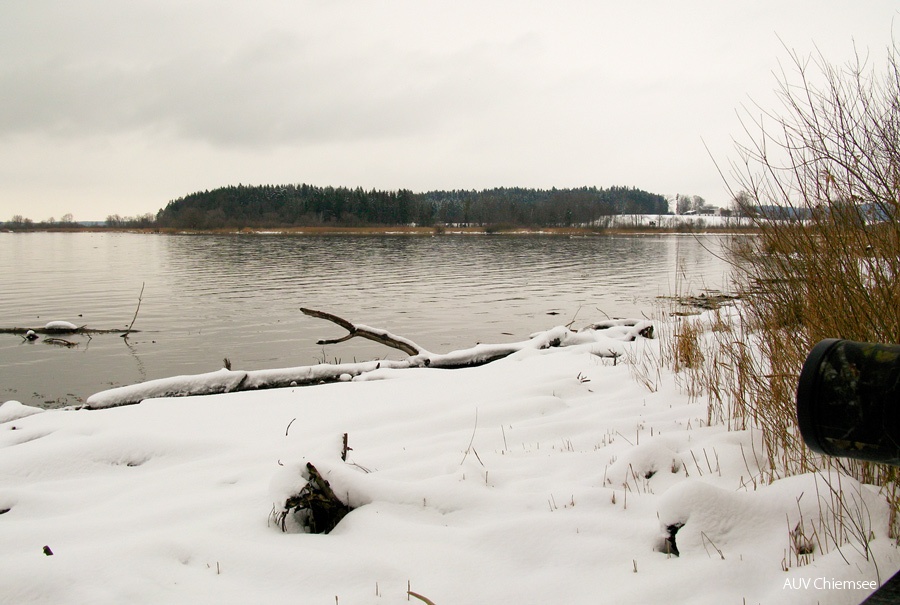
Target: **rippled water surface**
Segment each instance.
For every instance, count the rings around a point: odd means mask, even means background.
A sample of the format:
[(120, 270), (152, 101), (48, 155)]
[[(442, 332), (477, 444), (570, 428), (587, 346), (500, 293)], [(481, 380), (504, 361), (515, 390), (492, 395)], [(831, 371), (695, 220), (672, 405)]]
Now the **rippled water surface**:
[(148, 379), (218, 370), (227, 356), (236, 370), (306, 365), (323, 359), (347, 361), (403, 355), (373, 343), (352, 341), (322, 348), (315, 340), (344, 335), (339, 327), (300, 314), (300, 306), (326, 310), (356, 322), (392, 330), (436, 353), (483, 343), (525, 339), (530, 333), (575, 320), (575, 326), (605, 318), (651, 315), (658, 297), (682, 289), (720, 288), (727, 280), (728, 265), (718, 257), (722, 239), (681, 235), (569, 237), (539, 235), (519, 236), (410, 236), (150, 235), (111, 233), (0, 233), (0, 327), (35, 327), (57, 318), (93, 328), (125, 328), (133, 319), (142, 285), (144, 289), (134, 329), (141, 330), (126, 341), (116, 335), (73, 336), (74, 349), (27, 341), (16, 335), (0, 334), (0, 402), (13, 398), (32, 405), (53, 406), (75, 404), (98, 390)]

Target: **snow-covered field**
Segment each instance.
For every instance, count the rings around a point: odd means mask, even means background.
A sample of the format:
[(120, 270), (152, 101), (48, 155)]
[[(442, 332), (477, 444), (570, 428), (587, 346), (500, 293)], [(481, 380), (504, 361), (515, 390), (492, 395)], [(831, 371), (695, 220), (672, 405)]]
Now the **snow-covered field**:
[[(762, 484), (760, 435), (705, 425), (706, 405), (681, 393), (667, 370), (648, 377), (655, 390), (635, 379), (628, 361), (659, 345), (657, 340), (620, 341), (601, 335), (578, 344), (544, 350), (526, 349), (488, 365), (467, 369), (380, 369), (346, 383), (158, 400), (100, 410), (39, 410), (8, 400), (0, 413), (0, 603), (306, 603), (333, 604), (421, 602), (408, 589), (437, 604), (858, 603), (870, 593), (875, 579), (886, 580), (900, 565), (900, 557), (887, 532), (887, 507), (874, 489), (840, 479), (843, 501), (851, 513), (841, 526), (832, 516), (838, 479), (809, 474)], [(311, 462), (355, 509), (328, 535), (303, 534), (289, 516), (284, 533), (272, 514), (305, 485), (305, 463)], [(674, 536), (679, 557), (666, 552), (667, 528), (683, 524)], [(855, 521), (870, 540), (867, 550), (855, 540)], [(828, 533), (844, 531), (841, 548), (829, 546)], [(602, 357), (610, 348), (626, 353), (616, 361)], [(351, 450), (341, 459), (344, 432)]]

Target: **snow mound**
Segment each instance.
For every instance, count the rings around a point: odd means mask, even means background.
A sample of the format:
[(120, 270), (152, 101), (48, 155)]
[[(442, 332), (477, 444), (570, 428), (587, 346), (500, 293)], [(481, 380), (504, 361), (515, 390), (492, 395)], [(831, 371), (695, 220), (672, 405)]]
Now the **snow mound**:
[(0, 405), (0, 424), (20, 419), (25, 417), (43, 412), (43, 409), (32, 406), (25, 405), (15, 400), (10, 400)]
[(623, 455), (618, 456), (616, 460), (609, 468), (607, 472), (607, 481), (612, 484), (619, 485), (631, 481), (649, 480), (660, 472), (673, 474), (681, 472), (681, 456), (660, 439), (655, 439), (650, 443), (638, 445), (628, 449)]

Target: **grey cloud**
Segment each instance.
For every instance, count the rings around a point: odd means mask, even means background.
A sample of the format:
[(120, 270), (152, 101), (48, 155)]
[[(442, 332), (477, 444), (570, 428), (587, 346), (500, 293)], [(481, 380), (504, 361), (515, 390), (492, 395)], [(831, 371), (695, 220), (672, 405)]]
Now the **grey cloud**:
[(518, 88), (517, 76), (496, 57), (497, 49), (481, 46), (449, 53), (412, 53), (393, 48), (362, 46), (356, 48), (322, 47), (320, 38), (305, 39), (298, 33), (272, 32), (221, 56), (204, 49), (147, 61), (118, 61), (95, 57), (59, 57), (9, 66), (0, 71), (0, 88), (8, 92), (0, 98), (0, 134), (43, 132), (65, 137), (133, 130), (156, 130), (213, 143), (244, 146), (314, 142), (326, 139), (364, 139), (406, 135), (434, 130), (462, 115), (476, 114)]

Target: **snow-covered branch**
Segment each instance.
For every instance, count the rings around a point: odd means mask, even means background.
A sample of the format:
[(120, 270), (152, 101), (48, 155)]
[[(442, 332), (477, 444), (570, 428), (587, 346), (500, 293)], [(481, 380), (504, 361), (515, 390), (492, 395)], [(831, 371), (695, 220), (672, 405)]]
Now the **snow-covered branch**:
[(409, 355), (418, 355), (426, 351), (415, 343), (405, 338), (394, 335), (384, 330), (350, 322), (331, 313), (305, 308), (300, 309), (306, 315), (330, 321), (346, 329), (349, 333), (342, 338), (330, 340), (319, 340), (316, 344), (336, 344), (350, 339), (354, 337), (360, 337), (371, 340), (402, 351)]
[(596, 342), (631, 341), (639, 337), (652, 338), (652, 323), (641, 320), (614, 320), (592, 324), (579, 331), (560, 326), (532, 335), (528, 340), (503, 344), (479, 344), (473, 347), (442, 354), (431, 353), (410, 340), (380, 329), (353, 323), (329, 313), (302, 308), (304, 314), (336, 323), (348, 331), (348, 336), (332, 341), (318, 341), (322, 344), (342, 342), (356, 336), (369, 339), (406, 352), (410, 356), (403, 360), (383, 360), (338, 364), (321, 364), (288, 368), (245, 371), (225, 369), (202, 374), (171, 377), (110, 389), (94, 394), (87, 399), (86, 408), (95, 409), (134, 404), (150, 398), (204, 395), (270, 388), (290, 387), (351, 380), (361, 375), (381, 369), (432, 368), (452, 369), (483, 365), (527, 349), (537, 350)]

